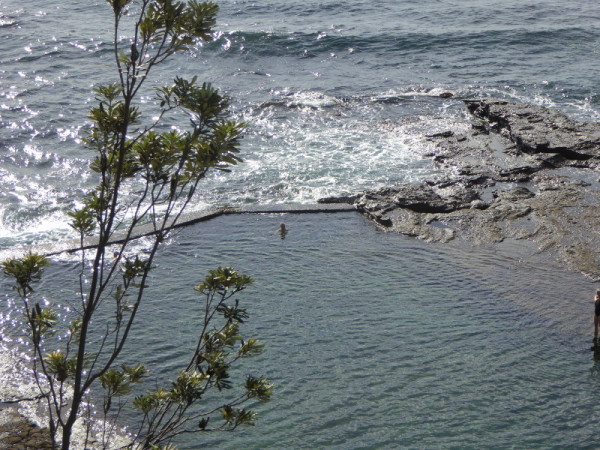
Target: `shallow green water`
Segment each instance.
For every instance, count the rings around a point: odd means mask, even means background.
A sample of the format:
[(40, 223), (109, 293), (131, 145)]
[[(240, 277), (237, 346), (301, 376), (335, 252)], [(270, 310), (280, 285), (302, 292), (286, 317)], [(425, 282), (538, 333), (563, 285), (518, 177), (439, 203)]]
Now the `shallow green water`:
[[(174, 362), (183, 357), (193, 340), (193, 286), (203, 278), (207, 269), (220, 265), (231, 265), (254, 276), (256, 284), (241, 296), (252, 316), (243, 334), (259, 338), (268, 345), (262, 357), (245, 361), (242, 372), (268, 376), (276, 385), (273, 401), (256, 407), (260, 414), (258, 426), (228, 434), (206, 434), (180, 443), (180, 448), (386, 448), (597, 447), (600, 443), (597, 433), (600, 408), (596, 400), (600, 389), (600, 367), (589, 350), (591, 333), (591, 299), (595, 285), (576, 274), (567, 272), (550, 262), (534, 264), (503, 255), (449, 245), (432, 245), (379, 230), (355, 213), (332, 214), (226, 216), (182, 230), (162, 253), (155, 276), (158, 288), (149, 299), (132, 343), (157, 377), (168, 374)], [(275, 233), (281, 220), (291, 229), (284, 241)], [(55, 274), (67, 273), (66, 267), (55, 269)]]

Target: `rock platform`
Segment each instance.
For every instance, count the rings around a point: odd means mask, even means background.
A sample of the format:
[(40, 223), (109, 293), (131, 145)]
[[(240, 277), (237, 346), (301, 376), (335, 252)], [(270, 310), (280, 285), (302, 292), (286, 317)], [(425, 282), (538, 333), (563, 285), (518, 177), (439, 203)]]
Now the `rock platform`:
[(428, 155), (445, 175), (416, 184), (404, 184), (367, 192), (341, 199), (352, 202), (359, 211), (385, 229), (433, 242), (446, 242), (457, 239), (480, 244), (500, 245), (504, 242), (515, 241), (531, 246), (537, 254), (548, 253), (571, 268), (580, 271), (595, 280), (600, 280), (600, 172), (600, 124), (575, 121), (560, 112), (537, 106), (496, 99), (464, 100), (469, 115), (470, 126), (455, 130), (450, 129), (427, 137), (434, 149)]

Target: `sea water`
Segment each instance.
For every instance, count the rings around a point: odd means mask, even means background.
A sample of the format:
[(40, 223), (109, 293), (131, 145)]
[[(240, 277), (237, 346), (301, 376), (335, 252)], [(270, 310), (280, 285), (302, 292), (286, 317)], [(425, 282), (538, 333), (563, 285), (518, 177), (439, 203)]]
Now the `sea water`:
[[(251, 302), (250, 332), (268, 344), (263, 357), (248, 361), (248, 370), (272, 378), (276, 385), (274, 401), (260, 408), (260, 424), (249, 430), (184, 442), (182, 448), (196, 448), (201, 443), (220, 448), (391, 447), (595, 446), (599, 410), (594, 401), (598, 388), (597, 367), (589, 348), (592, 282), (545, 261), (533, 260), (517, 244), (512, 255), (489, 254), (482, 249), (430, 245), (378, 230), (355, 214), (312, 216), (229, 216), (182, 231), (164, 250), (145, 322), (132, 341), (135, 351), (158, 344), (152, 354), (142, 355), (157, 376), (169, 376), (184, 352), (193, 330), (181, 302), (194, 301), (191, 289), (211, 266), (228, 263), (254, 275), (258, 283), (243, 296)], [(343, 194), (440, 175), (429, 157), (428, 134), (470, 126), (461, 99), (482, 96), (494, 96), (548, 106), (582, 120), (597, 121), (600, 108), (597, 95), (600, 5), (593, 1), (485, 1), (270, 1), (222, 1), (215, 41), (172, 60), (151, 78), (152, 85), (167, 83), (175, 76), (194, 76), (211, 82), (232, 97), (233, 116), (249, 124), (241, 149), (245, 161), (228, 174), (210, 175), (191, 208), (199, 211), (211, 206), (310, 203), (323, 196)], [(105, 1), (70, 2), (1, 0), (0, 13), (0, 250), (13, 250), (24, 244), (51, 242), (72, 237), (64, 215), (95, 182), (87, 167), (92, 155), (80, 143), (88, 109), (93, 106), (92, 85), (113, 81), (111, 14)], [(48, 272), (45, 288), (60, 293), (55, 281), (72, 277), (73, 261), (59, 259)], [(4, 324), (19, 320), (3, 281)], [(283, 241), (274, 233), (281, 219), (288, 223), (291, 232)], [(143, 94), (145, 105), (153, 104), (152, 91)], [(438, 97), (442, 92), (454, 92), (452, 100)]]
[[(229, 174), (215, 173), (208, 177), (191, 208), (197, 210), (217, 205), (310, 203), (322, 197), (356, 192), (402, 182), (415, 182), (438, 173), (428, 154), (431, 150), (426, 135), (467, 126), (463, 98), (495, 96), (553, 107), (582, 120), (597, 120), (599, 108), (597, 95), (600, 7), (594, 0), (565, 3), (557, 0), (510, 0), (500, 3), (482, 0), (456, 2), (435, 0), (407, 1), (222, 1), (215, 41), (172, 59), (151, 75), (148, 90), (140, 94), (143, 104), (150, 108), (154, 100), (153, 87), (171, 83), (176, 75), (211, 82), (231, 97), (235, 117), (249, 124), (241, 151), (245, 161)], [(112, 50), (112, 13), (104, 0), (65, 3), (57, 0), (3, 0), (0, 4), (0, 218), (0, 249), (69, 237), (65, 214), (96, 181), (87, 170), (92, 153), (81, 145), (81, 136), (89, 109), (94, 105), (92, 86), (117, 79)], [(119, 37), (128, 46), (126, 26)], [(445, 91), (456, 95), (451, 99), (438, 98)]]

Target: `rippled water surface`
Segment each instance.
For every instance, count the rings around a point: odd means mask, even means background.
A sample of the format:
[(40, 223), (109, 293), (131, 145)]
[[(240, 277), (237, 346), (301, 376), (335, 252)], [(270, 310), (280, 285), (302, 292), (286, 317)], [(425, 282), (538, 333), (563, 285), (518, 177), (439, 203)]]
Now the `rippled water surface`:
[[(142, 326), (132, 341), (133, 351), (150, 364), (157, 376), (168, 374), (192, 338), (192, 288), (212, 266), (228, 264), (253, 274), (258, 283), (244, 295), (253, 314), (248, 331), (267, 342), (268, 352), (243, 367), (271, 377), (277, 386), (274, 400), (262, 408), (258, 426), (226, 436), (204, 435), (201, 442), (213, 448), (364, 448), (597, 447), (599, 368), (589, 348), (592, 283), (532, 255), (535, 250), (506, 242), (507, 254), (448, 246), (432, 246), (397, 235), (382, 233), (355, 214), (285, 216), (291, 234), (283, 241), (275, 233), (281, 216), (228, 216), (186, 229), (167, 246), (156, 273), (157, 289), (149, 298)], [(429, 157), (428, 134), (470, 126), (461, 99), (483, 96), (497, 96), (556, 108), (580, 120), (598, 120), (600, 5), (597, 1), (509, 0), (504, 2), (431, 0), (271, 1), (223, 0), (215, 41), (174, 59), (152, 75), (149, 88), (182, 76), (198, 75), (231, 95), (233, 115), (249, 124), (241, 149), (245, 161), (230, 174), (209, 176), (191, 209), (228, 205), (312, 203), (321, 197), (423, 179), (439, 173)], [(105, 1), (0, 0), (0, 250), (13, 250), (24, 244), (53, 242), (71, 236), (64, 215), (95, 182), (87, 168), (91, 155), (80, 143), (88, 109), (93, 105), (91, 86), (113, 81), (110, 14)], [(71, 298), (68, 281), (76, 276), (74, 261), (63, 260), (50, 268), (44, 286), (56, 298)], [(3, 283), (2, 324), (9, 325), (20, 318)], [(153, 90), (142, 93), (143, 109), (153, 106)], [(197, 442), (186, 441), (181, 448), (198, 448)], [(454, 92), (453, 99), (440, 99), (439, 93)], [(124, 30), (120, 44), (129, 44)]]
[[(596, 400), (600, 390), (600, 362), (595, 362), (589, 346), (592, 283), (549, 262), (532, 262), (513, 256), (451, 246), (435, 246), (379, 230), (355, 213), (335, 214), (278, 216), (268, 215), (227, 216), (183, 230), (163, 252), (154, 275), (154, 285), (139, 321), (139, 327), (131, 342), (134, 360), (143, 359), (157, 378), (170, 377), (194, 343), (196, 297), (192, 289), (215, 265), (231, 265), (255, 278), (256, 284), (240, 296), (252, 315), (243, 332), (268, 344), (262, 357), (241, 362), (241, 374), (267, 375), (276, 385), (273, 401), (256, 407), (261, 417), (256, 427), (225, 435), (203, 435), (181, 443), (181, 448), (196, 449), (201, 443), (211, 448), (378, 448), (593, 447), (600, 444), (596, 434), (600, 411)], [(65, 279), (73, 276), (72, 262), (55, 262), (44, 282), (45, 292), (63, 289)], [(275, 232), (283, 219), (291, 230), (284, 241)]]
[[(230, 437), (208, 440), (209, 446), (228, 448), (336, 448), (552, 446), (599, 443), (596, 430), (600, 409), (595, 400), (600, 383), (589, 347), (589, 318), (591, 282), (551, 264), (529, 264), (509, 256), (449, 247), (432, 246), (397, 235), (380, 232), (356, 214), (225, 218), (184, 231), (177, 245), (170, 246), (163, 264), (188, 257), (200, 266), (226, 263), (253, 274), (258, 283), (244, 295), (252, 312), (251, 327), (269, 346), (263, 359), (254, 363), (256, 373), (270, 376), (277, 385), (275, 399), (264, 407), (258, 426)], [(274, 232), (282, 218), (291, 231), (283, 242)], [(184, 286), (186, 277), (175, 264), (166, 271)], [(553, 310), (556, 303), (572, 311), (564, 315)]]

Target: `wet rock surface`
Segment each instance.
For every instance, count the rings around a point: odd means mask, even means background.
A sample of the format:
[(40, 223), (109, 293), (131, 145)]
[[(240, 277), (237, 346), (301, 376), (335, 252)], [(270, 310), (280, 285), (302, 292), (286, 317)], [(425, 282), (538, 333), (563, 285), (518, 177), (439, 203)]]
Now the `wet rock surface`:
[(34, 450), (41, 449), (47, 449), (49, 450), (53, 448), (48, 429), (37, 426), (17, 412), (16, 408), (6, 408), (0, 411), (0, 448), (7, 449), (23, 450), (28, 449)]
[(600, 124), (574, 121), (561, 113), (536, 106), (493, 99), (465, 100), (466, 108), (471, 114), (470, 127), (462, 127), (461, 131), (449, 130), (427, 136), (434, 149), (429, 155), (447, 176), (417, 184), (406, 184), (363, 193), (353, 201), (356, 208), (383, 228), (430, 241), (445, 242), (456, 239), (482, 244), (501, 245), (509, 240), (536, 244), (531, 248), (538, 253), (546, 252), (569, 266), (595, 279), (600, 279), (600, 172)]

